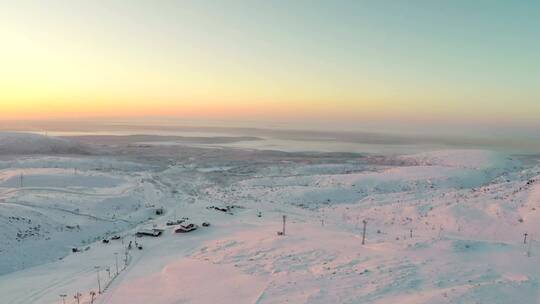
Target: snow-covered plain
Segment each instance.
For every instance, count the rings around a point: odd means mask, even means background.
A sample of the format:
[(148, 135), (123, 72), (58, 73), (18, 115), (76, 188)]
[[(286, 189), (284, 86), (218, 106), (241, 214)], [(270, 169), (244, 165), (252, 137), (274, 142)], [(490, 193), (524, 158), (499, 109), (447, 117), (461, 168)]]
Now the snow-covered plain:
[[(440, 150), (401, 155), (307, 152), (287, 152), (245, 149), (228, 145), (206, 147), (146, 142), (138, 145), (119, 140), (120, 144), (89, 142), (83, 137), (66, 139), (11, 133), (0, 136), (0, 215), (0, 303), (62, 303), (61, 295), (66, 295), (65, 303), (78, 303), (74, 296), (81, 292), (80, 303), (91, 303), (91, 291), (98, 291), (98, 277), (103, 292), (95, 297), (94, 303), (473, 303), (540, 303), (540, 163), (536, 157), (511, 155), (485, 150)], [(196, 231), (180, 234), (165, 223), (183, 218), (200, 226)], [(136, 230), (164, 228), (161, 237), (134, 237)], [(228, 213), (207, 207), (235, 206)], [(280, 237), (283, 215), (287, 215), (285, 235)], [(144, 248), (127, 250), (128, 244), (136, 241)], [(363, 220), (366, 224), (366, 243), (362, 244)], [(164, 209), (164, 215), (155, 214), (160, 207)], [(209, 227), (201, 227), (202, 222), (212, 223)]]

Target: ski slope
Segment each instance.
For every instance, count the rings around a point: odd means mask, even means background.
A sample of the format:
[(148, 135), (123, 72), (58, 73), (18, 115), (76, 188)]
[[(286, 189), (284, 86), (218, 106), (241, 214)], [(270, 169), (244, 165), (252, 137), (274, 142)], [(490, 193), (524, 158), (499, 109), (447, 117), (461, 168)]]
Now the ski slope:
[[(484, 150), (458, 150), (428, 151), (417, 154), (377, 157), (306, 154), (275, 154), (264, 151), (249, 151), (250, 158), (237, 159), (229, 149), (194, 148), (160, 145), (140, 151), (125, 148), (124, 157), (113, 154), (60, 156), (42, 155), (0, 159), (0, 303), (60, 303), (60, 294), (67, 294), (66, 303), (75, 303), (74, 294), (81, 292), (80, 303), (91, 303), (90, 291), (98, 291), (98, 274), (103, 291), (93, 303), (478, 303), (539, 303), (540, 255), (540, 165), (530, 159), (526, 162), (517, 157)], [(167, 222), (182, 218), (201, 226), (196, 231), (184, 234), (174, 233), (175, 226), (166, 226)], [(162, 236), (135, 238), (134, 233), (142, 229), (162, 228)], [(281, 236), (276, 233), (282, 229), (285, 214), (287, 231)], [(209, 207), (236, 206), (224, 212)], [(127, 246), (136, 242), (144, 247), (141, 251)], [(366, 221), (366, 237), (363, 245), (363, 221)], [(157, 208), (164, 208), (164, 214), (156, 215)], [(209, 227), (201, 227), (202, 222), (212, 223)], [(113, 235), (121, 236), (120, 240), (110, 240)], [(81, 252), (70, 252), (73, 247), (80, 248)]]

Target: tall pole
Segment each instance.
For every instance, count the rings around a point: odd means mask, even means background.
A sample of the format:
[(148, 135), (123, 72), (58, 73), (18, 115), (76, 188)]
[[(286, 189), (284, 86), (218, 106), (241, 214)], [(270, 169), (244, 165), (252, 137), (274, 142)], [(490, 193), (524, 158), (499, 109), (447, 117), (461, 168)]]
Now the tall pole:
[(365, 220), (363, 220), (363, 230), (362, 245), (364, 245), (365, 244), (366, 230), (367, 221)]
[(286, 221), (286, 215), (283, 215), (283, 225), (282, 234), (285, 235)]
[(116, 252), (114, 253), (115, 257), (116, 271), (116, 275), (120, 274), (119, 273), (118, 268), (118, 253)]
[(99, 266), (95, 266), (95, 267), (97, 274), (98, 289), (98, 293), (101, 294), (101, 287), (100, 280), (99, 271), (100, 267)]

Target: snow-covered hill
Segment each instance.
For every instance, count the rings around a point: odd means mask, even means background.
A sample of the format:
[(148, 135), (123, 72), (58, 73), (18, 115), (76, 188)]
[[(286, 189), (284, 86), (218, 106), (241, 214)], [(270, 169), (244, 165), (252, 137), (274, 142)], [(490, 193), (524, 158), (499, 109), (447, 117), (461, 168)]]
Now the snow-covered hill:
[[(478, 150), (446, 150), (388, 158), (383, 156), (292, 154), (258, 151), (220, 150), (165, 146), (127, 147), (119, 156), (35, 156), (0, 161), (0, 273), (0, 304), (61, 303), (60, 294), (67, 294), (66, 303), (75, 304), (74, 295), (81, 292), (81, 304), (91, 304), (90, 291), (98, 291), (97, 275), (104, 290), (93, 303), (105, 304), (232, 303), (362, 303), (373, 304), (396, 303), (421, 304), (461, 303), (538, 303), (540, 275), (540, 215), (540, 164), (531, 160), (527, 166), (508, 155)], [(212, 223), (189, 233), (174, 233), (175, 227), (165, 223), (184, 218), (195, 224)], [(135, 231), (152, 228), (164, 229), (162, 236), (135, 238)], [(285, 236), (276, 234), (282, 227), (283, 215), (287, 215)], [(155, 206), (164, 206), (164, 215), (155, 215)], [(129, 248), (129, 243), (137, 241), (144, 249)], [(366, 223), (366, 243), (362, 244), (364, 219)], [(82, 252), (71, 253), (72, 247), (81, 248)], [(121, 240), (110, 240), (113, 235), (123, 236)]]
[(504, 154), (486, 150), (469, 150), (441, 150), (418, 153), (419, 154), (405, 155), (398, 158), (418, 165), (450, 167), (455, 168), (475, 169), (490, 168), (506, 168), (517, 165), (510, 157)]
[(11, 155), (30, 154), (82, 154), (87, 153), (87, 149), (80, 144), (72, 141), (60, 138), (46, 136), (38, 134), (29, 133), (7, 132), (0, 132), (0, 155), (6, 155), (13, 154)]

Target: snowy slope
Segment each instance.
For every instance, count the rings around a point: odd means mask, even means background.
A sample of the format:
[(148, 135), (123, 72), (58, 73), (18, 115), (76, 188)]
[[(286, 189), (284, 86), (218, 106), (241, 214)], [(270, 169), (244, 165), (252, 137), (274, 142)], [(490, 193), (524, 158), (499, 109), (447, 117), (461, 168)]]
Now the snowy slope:
[(3, 132), (0, 132), (0, 155), (5, 154), (79, 154), (86, 153), (86, 149), (81, 145), (77, 143), (64, 139), (29, 133)]
[(401, 156), (399, 158), (413, 163), (417, 165), (432, 166), (438, 166), (469, 169), (478, 169), (491, 167), (500, 168), (506, 168), (516, 164), (511, 158), (504, 154), (485, 150), (439, 150)]
[[(0, 242), (3, 267), (18, 265), (0, 277), (0, 303), (60, 303), (59, 294), (67, 294), (66, 304), (75, 304), (74, 294), (81, 291), (83, 304), (90, 303), (90, 290), (97, 290), (97, 273), (106, 291), (95, 299), (99, 304), (176, 303), (406, 303), (414, 304), (467, 303), (538, 303), (540, 294), (540, 165), (524, 166), (507, 155), (477, 150), (438, 151), (398, 157), (397, 162), (363, 163), (355, 156), (345, 159), (305, 159), (285, 162), (260, 154), (255, 160), (234, 162), (205, 150), (181, 151), (174, 151), (184, 158), (151, 157), (152, 164), (163, 163), (161, 168), (103, 157), (99, 160), (35, 157), (5, 165), (0, 172), (0, 231), (4, 240)], [(196, 225), (208, 220), (212, 225), (187, 234), (177, 234), (165, 222), (184, 217)], [(152, 227), (164, 228), (163, 236), (156, 238), (134, 238), (135, 230)], [(110, 276), (105, 268), (115, 269), (115, 259), (128, 251), (127, 263), (120, 258), (120, 274)], [(154, 216), (146, 202), (157, 202), (167, 210), (163, 216)], [(124, 237), (123, 241), (102, 244), (100, 240), (115, 233)], [(127, 243), (135, 240), (144, 245), (144, 250), (127, 250)], [(206, 207), (240, 205), (229, 213)], [(286, 234), (279, 237), (276, 232), (282, 229), (282, 215), (287, 215)], [(86, 251), (72, 254), (69, 249), (74, 245), (91, 247)], [(366, 244), (362, 244), (362, 220), (366, 220)], [(66, 231), (66, 225), (79, 225), (81, 231)], [(17, 241), (19, 230), (28, 236)], [(20, 186), (21, 172), (28, 184)]]

